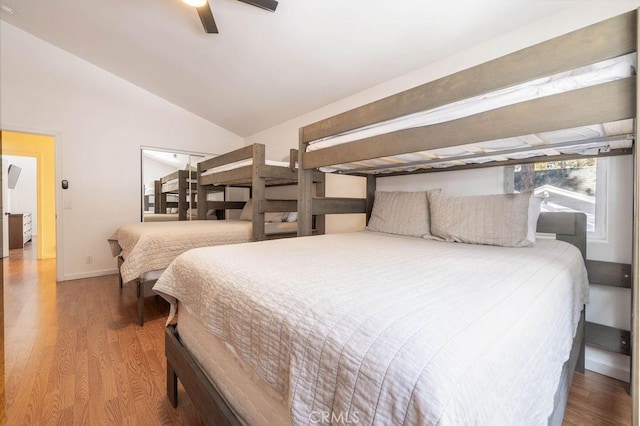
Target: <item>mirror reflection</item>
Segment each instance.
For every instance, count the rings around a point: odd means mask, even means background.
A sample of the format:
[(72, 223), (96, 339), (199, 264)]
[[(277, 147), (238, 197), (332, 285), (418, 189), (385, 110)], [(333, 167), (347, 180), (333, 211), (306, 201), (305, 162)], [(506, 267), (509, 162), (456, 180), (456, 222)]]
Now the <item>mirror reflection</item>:
[(144, 222), (197, 220), (197, 163), (216, 155), (181, 151), (172, 151), (154, 148), (142, 148), (141, 154), (142, 158), (142, 209), (141, 220)]

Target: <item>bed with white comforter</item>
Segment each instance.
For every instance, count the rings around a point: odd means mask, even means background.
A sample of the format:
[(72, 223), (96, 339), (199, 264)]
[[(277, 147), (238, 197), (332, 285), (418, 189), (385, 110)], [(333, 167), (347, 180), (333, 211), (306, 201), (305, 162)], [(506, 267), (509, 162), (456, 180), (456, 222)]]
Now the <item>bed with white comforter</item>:
[[(113, 257), (122, 256), (124, 261), (120, 269), (123, 282), (128, 282), (140, 277), (145, 273), (165, 269), (176, 257), (190, 249), (202, 247), (243, 243), (252, 240), (252, 223), (247, 221), (227, 220), (200, 220), (196, 221), (160, 222), (137, 223), (120, 226), (108, 239)], [(266, 234), (296, 232), (298, 223), (291, 223), (265, 223)]]
[[(209, 332), (228, 345), (239, 360), (286, 402), (292, 424), (308, 424), (324, 413), (358, 424), (430, 424), (449, 425), (472, 424), (510, 425), (517, 424), (545, 424), (553, 409), (554, 397), (564, 362), (569, 358), (573, 338), (588, 291), (586, 270), (580, 252), (573, 246), (557, 240), (539, 240), (533, 248), (510, 248), (450, 243), (371, 232), (326, 235), (192, 250), (175, 259), (153, 288), (172, 303), (172, 317), (178, 303)], [(251, 403), (241, 403), (233, 408), (246, 421), (255, 418), (250, 411)], [(220, 389), (228, 400), (233, 400), (233, 389)]]

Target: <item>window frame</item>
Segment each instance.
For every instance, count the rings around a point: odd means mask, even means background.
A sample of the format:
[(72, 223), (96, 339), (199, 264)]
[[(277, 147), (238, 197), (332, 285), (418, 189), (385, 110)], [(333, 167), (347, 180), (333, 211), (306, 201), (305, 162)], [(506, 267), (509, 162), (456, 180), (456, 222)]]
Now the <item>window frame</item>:
[[(609, 175), (609, 163), (608, 158), (596, 158), (596, 184), (595, 227), (595, 231), (587, 231), (587, 239), (591, 240), (606, 241), (608, 233), (608, 220), (607, 222), (608, 206), (607, 199)], [(505, 166), (504, 178), (504, 185), (505, 193), (515, 193), (515, 165)], [(544, 158), (540, 158), (541, 161), (536, 161), (536, 163), (545, 163)]]

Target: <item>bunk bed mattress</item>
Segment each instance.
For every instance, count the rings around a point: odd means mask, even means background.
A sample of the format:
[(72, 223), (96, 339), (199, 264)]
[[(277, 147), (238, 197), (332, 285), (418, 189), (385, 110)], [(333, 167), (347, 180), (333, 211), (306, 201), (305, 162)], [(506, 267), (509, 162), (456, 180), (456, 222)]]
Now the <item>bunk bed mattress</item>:
[(361, 232), (243, 244), (222, 249), (214, 247), (191, 251), (175, 260), (153, 288), (171, 303), (170, 319), (175, 313), (177, 300), (213, 334), (231, 345), (238, 357), (288, 403), (293, 424), (308, 424), (313, 413), (334, 413), (348, 419), (375, 424), (514, 424), (526, 419), (533, 424), (545, 423), (553, 408), (554, 396), (564, 362), (568, 359), (581, 308), (588, 298), (586, 270), (579, 250), (564, 242), (543, 239), (532, 248), (517, 249), (440, 242), (368, 232)]
[[(206, 175), (232, 170), (252, 165), (253, 163), (253, 158), (244, 160), (216, 167), (209, 169), (202, 173), (203, 176)], [(290, 165), (289, 162), (269, 160), (265, 160), (265, 164), (271, 166), (286, 167), (287, 169)]]
[[(375, 173), (382, 173), (392, 170), (412, 171), (421, 168), (444, 168), (453, 166), (552, 155), (577, 153), (591, 155), (600, 151), (631, 147), (632, 139), (623, 137), (633, 133), (633, 120), (627, 120), (616, 123), (598, 123), (582, 127), (460, 146), (337, 165), (321, 169), (327, 172), (342, 170), (346, 171), (376, 167)], [(457, 102), (440, 107), (311, 142), (307, 147), (307, 151), (314, 151), (404, 129), (431, 125), (445, 122), (525, 101), (595, 85), (631, 76), (635, 71), (635, 53), (581, 68)], [(618, 141), (605, 141), (584, 145), (579, 141), (621, 135)], [(404, 167), (402, 163), (422, 162), (426, 160), (430, 162), (417, 167), (410, 164)], [(502, 150), (521, 150), (507, 155), (500, 155)], [(556, 144), (563, 144), (560, 148), (552, 147)], [(380, 168), (389, 165), (389, 169)], [(473, 158), (464, 159), (465, 155)]]
[[(173, 179), (175, 180), (168, 181), (162, 184), (162, 192), (174, 192), (179, 190), (179, 179)], [(195, 179), (188, 179), (187, 182), (192, 185), (197, 184), (197, 180)]]

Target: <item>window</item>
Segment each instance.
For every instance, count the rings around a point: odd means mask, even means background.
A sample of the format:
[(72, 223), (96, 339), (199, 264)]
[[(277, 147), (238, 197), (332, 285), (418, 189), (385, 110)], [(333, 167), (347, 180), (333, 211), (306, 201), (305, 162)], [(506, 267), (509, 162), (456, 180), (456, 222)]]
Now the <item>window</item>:
[(578, 212), (584, 212), (587, 216), (587, 231), (590, 238), (606, 239), (606, 181), (607, 159), (586, 158), (572, 160), (545, 162), (519, 165), (508, 168), (506, 181), (508, 186), (513, 182), (513, 188), (507, 188), (508, 192), (522, 192), (533, 191), (535, 195), (543, 197), (542, 211), (551, 212), (563, 211)]

